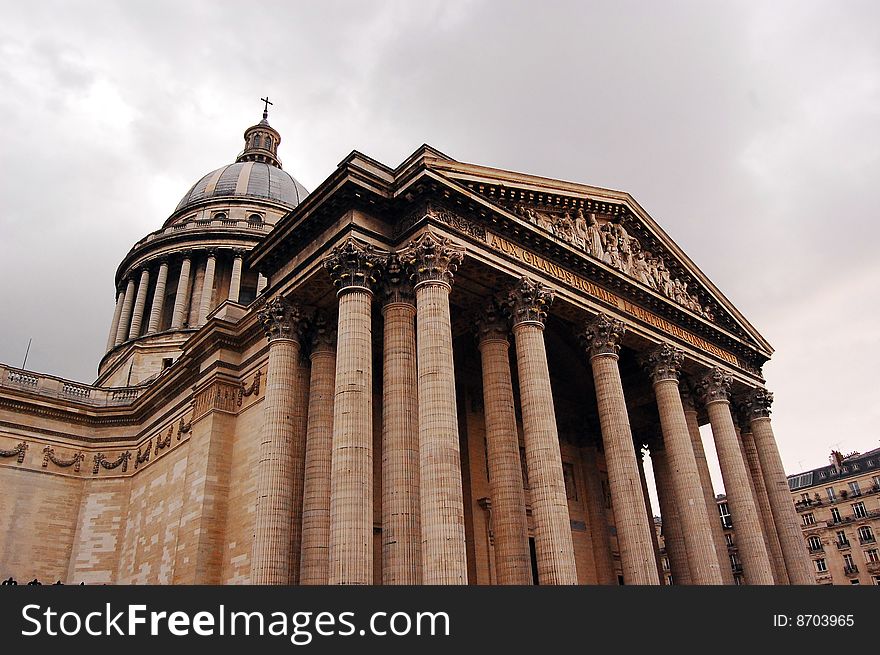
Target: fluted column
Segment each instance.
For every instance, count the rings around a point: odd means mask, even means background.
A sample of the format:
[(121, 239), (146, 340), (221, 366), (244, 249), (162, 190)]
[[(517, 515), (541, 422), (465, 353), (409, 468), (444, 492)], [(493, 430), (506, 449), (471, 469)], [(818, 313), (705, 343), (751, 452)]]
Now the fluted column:
[(765, 546), (757, 508), (754, 502), (749, 484), (748, 473), (738, 442), (729, 403), (731, 377), (719, 368), (715, 368), (699, 382), (698, 390), (705, 404), (711, 425), (725, 488), (734, 524), (738, 549), (742, 561), (745, 581), (752, 585), (770, 585), (774, 583), (768, 554)]
[(168, 271), (168, 263), (167, 259), (162, 259), (160, 265), (155, 286), (153, 299), (147, 331), (147, 334), (153, 333), (159, 331), (161, 323), (164, 305)]
[(329, 564), (329, 584), (353, 584), (368, 585), (373, 583), (373, 482), (372, 357), (371, 305), (378, 259), (371, 246), (349, 237), (345, 243), (335, 248), (323, 263), (338, 289), (338, 337), (334, 405), (331, 474)]
[(535, 530), (535, 543), (539, 583), (544, 584), (569, 585), (578, 582), (553, 398), (544, 339), (544, 323), (554, 295), (543, 284), (523, 277), (510, 293), (508, 302), (516, 349), (525, 449)]
[(230, 281), (228, 297), (229, 300), (238, 303), (240, 296), (240, 289), (243, 261), (243, 252), (239, 250), (234, 251), (233, 264)]
[(672, 478), (675, 474), (670, 471), (666, 449), (660, 444), (654, 444), (651, 448), (651, 460), (653, 467), (662, 522), (662, 532), (672, 574), (673, 584), (680, 586), (694, 584), (688, 559), (688, 552), (683, 532), (683, 528), (674, 495)]
[(749, 481), (755, 503), (758, 511), (765, 543), (767, 549), (774, 578), (775, 584), (784, 585), (789, 583), (781, 547), (774, 524), (764, 481), (750, 425), (746, 417), (742, 417), (744, 408), (740, 407), (736, 413), (738, 419), (736, 429), (740, 442), (741, 451), (749, 473)]
[(262, 273), (258, 273), (258, 278), (256, 290), (256, 295), (260, 295), (266, 287), (268, 283), (268, 279)]
[(494, 537), (495, 565), (498, 584), (527, 585), (532, 583), (532, 575), (525, 501), (509, 354), (508, 323), (497, 304), (490, 301), (488, 308), (477, 320), (478, 346), (481, 355), (483, 398), (492, 525)]
[(643, 363), (651, 379), (658, 407), (669, 472), (669, 480), (675, 512), (680, 522), (680, 531), (684, 540), (688, 563), (690, 584), (705, 585), (721, 585), (723, 581), (700, 481), (699, 473), (679, 389), (679, 378), (684, 357), (683, 352), (666, 344), (662, 344), (643, 357)]
[(651, 531), (650, 535), (656, 567), (658, 572), (659, 584), (664, 584), (662, 577), (662, 561), (660, 551), (659, 541), (654, 520), (654, 516), (651, 505), (644, 465), (644, 457), (645, 453), (640, 444), (634, 443), (636, 458), (640, 480), (646, 518)]
[(394, 253), (385, 260), (382, 290), (384, 329), (383, 348), (382, 451), (382, 578), (384, 585), (422, 584), (421, 524), (419, 492), (419, 465), (417, 375), (416, 364), (417, 352), (415, 327), (416, 309), (411, 282), (398, 256)]
[(128, 335), (129, 339), (137, 338), (140, 334), (145, 309), (146, 299), (148, 291), (150, 276), (149, 269), (145, 267), (142, 269), (136, 297), (132, 313), (131, 325)]
[(191, 269), (191, 256), (187, 252), (182, 261), (178, 281), (173, 312), (172, 316), (171, 329), (180, 329), (183, 325), (186, 316), (189, 303), (189, 292)]
[(592, 368), (613, 509), (618, 535), (618, 540), (624, 579), (626, 584), (660, 584), (653, 547), (653, 526), (649, 525), (644, 510), (645, 502), (641, 488), (635, 450), (618, 364), (618, 352), (625, 328), (621, 322), (602, 314), (586, 325), (584, 340)]
[(759, 388), (752, 393), (748, 401), (749, 420), (773, 518), (785, 562), (786, 569), (791, 585), (811, 585), (815, 582), (804, 545), (802, 533), (770, 422), (770, 409), (773, 398), (772, 393)]
[(115, 340), (115, 345), (119, 345), (125, 341), (128, 335), (132, 311), (134, 304), (136, 289), (136, 283), (133, 277), (127, 280), (124, 300)]
[(215, 252), (208, 252), (203, 281), (198, 315), (197, 326), (203, 326), (212, 307), (213, 290), (216, 265), (216, 257)]
[(275, 297), (260, 310), (259, 315), (269, 341), (268, 365), (265, 394), (263, 404), (264, 424), (261, 436), (257, 475), (257, 495), (251, 568), (251, 583), (256, 584), (290, 584), (295, 581), (296, 566), (292, 556), (294, 520), (294, 509), (303, 499), (294, 497), (293, 474), (300, 466), (303, 452), (296, 452), (301, 435), (296, 434), (299, 422), (293, 411), (297, 396), (297, 369), (300, 347), (298, 331), (300, 320), (299, 309), (281, 297)]
[(327, 585), (329, 577), (329, 553), (331, 470), (336, 363), (336, 326), (329, 321), (325, 315), (319, 314), (315, 321), (312, 341), (309, 403), (304, 470), (301, 551), (299, 583), (303, 585)]
[(582, 449), (582, 462), (586, 491), (586, 502), (590, 519), (590, 533), (596, 572), (596, 583), (603, 585), (614, 585), (618, 583), (611, 552), (611, 545), (604, 493), (601, 482), (597, 461), (597, 446), (587, 446)]
[(697, 412), (692, 395), (687, 387), (680, 389), (682, 403), (697, 466), (700, 484), (705, 502), (706, 509), (723, 583), (727, 585), (734, 585), (735, 581), (730, 563), (726, 541), (721, 523), (710, 473), (699, 427)]
[(411, 272), (416, 298), (416, 318), (418, 377), (420, 509), (423, 578), (424, 584), (467, 584), (467, 560), (464, 521), (464, 511), (449, 296), (454, 273), (463, 258), (464, 251), (444, 237), (438, 237), (428, 232), (419, 236), (402, 255), (402, 260)]
[(110, 330), (106, 346), (106, 351), (111, 350), (116, 344), (116, 338), (125, 298), (125, 291), (121, 289), (118, 293)]

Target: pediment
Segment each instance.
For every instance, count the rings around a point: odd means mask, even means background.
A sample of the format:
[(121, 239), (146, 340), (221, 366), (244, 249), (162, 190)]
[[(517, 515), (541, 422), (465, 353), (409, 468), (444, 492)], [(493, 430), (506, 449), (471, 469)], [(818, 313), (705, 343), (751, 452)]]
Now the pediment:
[(676, 307), (732, 335), (768, 359), (773, 348), (632, 197), (626, 193), (447, 161), (436, 160), (427, 166), (453, 184), (485, 200), (546, 238), (566, 243), (596, 264), (611, 270), (646, 293), (659, 296)]

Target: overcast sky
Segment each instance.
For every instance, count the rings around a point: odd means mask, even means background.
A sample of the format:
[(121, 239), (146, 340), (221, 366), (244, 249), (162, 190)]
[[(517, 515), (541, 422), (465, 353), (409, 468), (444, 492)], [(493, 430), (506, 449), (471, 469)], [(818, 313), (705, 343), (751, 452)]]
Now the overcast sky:
[(880, 7), (878, 2), (503, 2), (164, 2), (0, 2), (0, 361), (20, 366), (30, 336), (29, 369), (92, 382), (113, 316), (115, 268), (135, 241), (162, 224), (194, 180), (233, 159), (242, 147), (242, 130), (260, 119), (261, 95), (272, 98), (271, 124), (281, 132), (284, 168), (313, 190), (353, 148), (394, 167), (424, 141), (459, 160), (629, 191), (777, 349), (764, 374), (775, 395), (774, 426), (788, 472), (824, 465), (831, 449), (866, 451), (880, 446), (877, 372), (880, 367), (880, 261), (876, 255), (880, 218)]

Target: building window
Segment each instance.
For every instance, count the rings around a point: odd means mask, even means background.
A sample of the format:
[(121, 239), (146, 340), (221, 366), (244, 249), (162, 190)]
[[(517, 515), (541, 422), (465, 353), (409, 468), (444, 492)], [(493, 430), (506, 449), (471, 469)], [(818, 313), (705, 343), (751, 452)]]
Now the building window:
[(873, 485), (873, 490), (876, 491), (880, 491), (880, 475), (876, 475), (872, 477)]
[(258, 214), (251, 214), (248, 218), (248, 223), (252, 226), (261, 226), (263, 223), (263, 217)]
[(815, 518), (813, 513), (805, 513), (802, 518), (804, 526), (805, 525), (814, 525), (815, 523)]
[(856, 518), (867, 518), (867, 513), (863, 502), (859, 502), (852, 505), (853, 513)]
[(845, 571), (849, 573), (856, 571), (854, 561), (850, 553), (846, 553), (843, 557), (845, 567)]
[(729, 556), (732, 571), (737, 572), (742, 572), (742, 566), (736, 554), (732, 552)]
[(860, 470), (860, 465), (857, 463), (853, 463), (852, 468), (855, 471)]
[(880, 555), (878, 555), (878, 551), (875, 547), (875, 549), (870, 549), (865, 551), (866, 562), (873, 563), (880, 562)]
[(820, 573), (827, 572), (827, 564), (825, 558), (822, 558), (814, 560), (816, 571)]
[(880, 586), (880, 575), (875, 575), (874, 577), (873, 575), (874, 584), (878, 586)]
[(834, 501), (836, 497), (835, 495), (835, 491), (833, 487), (827, 487), (826, 490), (827, 495), (829, 500), (833, 502)]
[(563, 474), (567, 500), (574, 501), (578, 500), (574, 469), (574, 465), (569, 462), (563, 462)]
[(849, 542), (845, 532), (841, 530), (842, 531), (837, 531), (836, 535), (838, 546), (848, 546)]
[(662, 561), (664, 571), (669, 571), (669, 561), (668, 557), (664, 557)]
[(162, 366), (163, 370), (171, 367), (172, 366), (174, 361), (173, 358), (163, 358), (162, 361)]
[(718, 504), (719, 513), (721, 518), (722, 526), (725, 528), (732, 528), (732, 522), (730, 513), (729, 508), (727, 502), (723, 502)]
[(827, 476), (826, 475), (824, 471), (820, 471), (819, 473), (819, 477), (822, 479), (823, 479)]
[(861, 495), (861, 493), (858, 481), (849, 481), (850, 493), (853, 496), (857, 496)]
[(224, 212), (218, 212), (213, 215), (213, 220), (226, 220), (228, 215)]
[(832, 508), (831, 511), (832, 521), (837, 523), (841, 522), (841, 516), (840, 516), (838, 508)]
[(818, 551), (822, 550), (821, 539), (817, 536), (810, 536), (808, 539), (808, 547), (810, 551)]
[(851, 585), (860, 585), (860, 580), (856, 579), (853, 579), (849, 581)]
[(727, 533), (723, 536), (725, 536), (726, 544), (728, 547), (732, 547), (734, 545), (733, 540), (733, 536), (731, 533)]
[(861, 543), (871, 543), (875, 542), (875, 538), (873, 533), (871, 527), (867, 526), (863, 526), (858, 529), (859, 539)]

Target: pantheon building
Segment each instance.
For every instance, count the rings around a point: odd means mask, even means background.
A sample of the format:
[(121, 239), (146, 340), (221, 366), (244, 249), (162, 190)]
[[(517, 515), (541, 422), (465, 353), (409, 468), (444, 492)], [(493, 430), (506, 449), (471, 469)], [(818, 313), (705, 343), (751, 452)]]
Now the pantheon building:
[(115, 272), (115, 307), (96, 381), (91, 385), (0, 364), (0, 577), (72, 584), (658, 584), (658, 549), (644, 471), (646, 460), (653, 465), (674, 584), (732, 584), (733, 578), (699, 427), (710, 423), (746, 584), (812, 584), (814, 578), (771, 426), (771, 393), (763, 386), (762, 368), (772, 347), (628, 193), (455, 161), (426, 144), (394, 168), (354, 151), (310, 194), (283, 168), (277, 152), (281, 137), (264, 115), (244, 132), (244, 148), (234, 161), (199, 178), (160, 227), (134, 244)]

